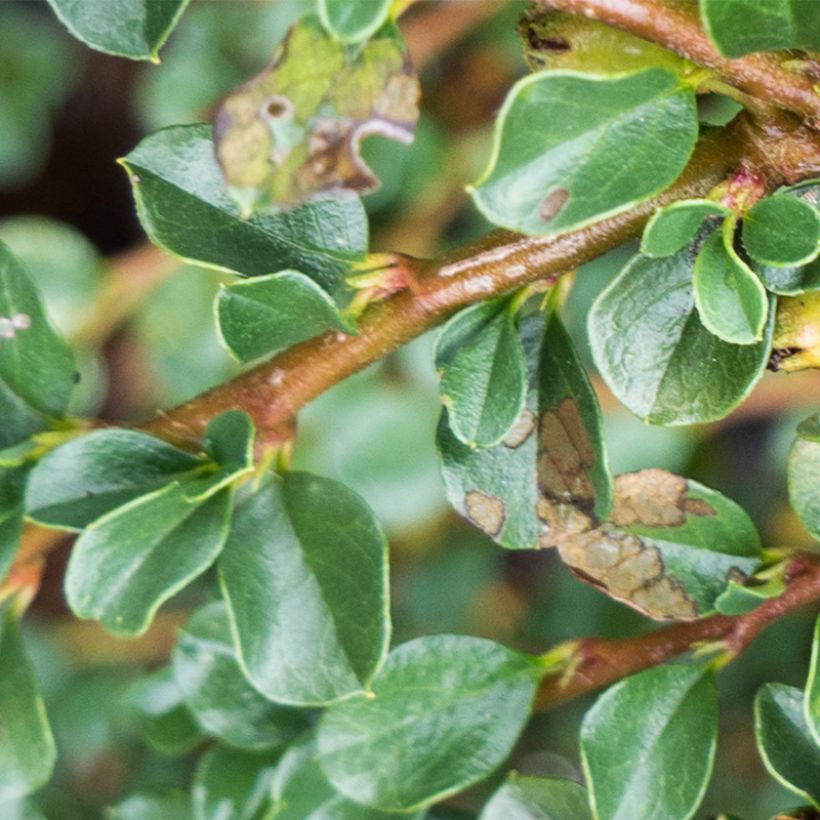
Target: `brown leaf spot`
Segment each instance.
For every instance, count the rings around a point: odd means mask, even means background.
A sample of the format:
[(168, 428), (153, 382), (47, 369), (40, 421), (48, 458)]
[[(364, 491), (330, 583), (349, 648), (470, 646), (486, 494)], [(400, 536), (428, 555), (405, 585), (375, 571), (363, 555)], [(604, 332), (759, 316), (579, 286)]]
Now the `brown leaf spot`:
[(562, 188), (558, 188), (549, 193), (540, 204), (538, 212), (539, 217), (544, 221), (548, 221), (555, 217), (564, 206), (569, 198), (569, 190)]
[(510, 430), (502, 441), (505, 446), (511, 449), (519, 448), (531, 435), (535, 427), (535, 416), (530, 410), (524, 409)]
[(506, 509), (504, 503), (499, 498), (474, 490), (467, 493), (465, 497), (466, 517), (487, 534), (494, 538), (500, 533), (506, 517)]
[(541, 489), (548, 496), (560, 501), (570, 501), (575, 500), (589, 502), (594, 500), (594, 490), (586, 472), (595, 462), (595, 454), (575, 401), (569, 397), (564, 397), (554, 411), (545, 411), (540, 418), (539, 437), (538, 476)]
[(689, 485), (686, 480), (665, 470), (653, 468), (616, 477), (614, 491), (615, 496), (611, 519), (618, 526), (642, 525), (649, 527), (674, 527), (683, 525), (688, 515), (705, 516), (715, 516), (715, 510), (705, 500), (685, 497)]

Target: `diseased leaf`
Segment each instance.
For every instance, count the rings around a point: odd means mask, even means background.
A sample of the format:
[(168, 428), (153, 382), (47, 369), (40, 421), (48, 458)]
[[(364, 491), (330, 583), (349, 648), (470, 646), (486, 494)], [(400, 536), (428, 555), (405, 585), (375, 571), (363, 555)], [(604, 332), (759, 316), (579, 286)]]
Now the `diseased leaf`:
[(820, 616), (816, 622), (813, 636), (810, 666), (804, 697), (804, 705), (805, 719), (811, 735), (818, 746), (820, 746)]
[(496, 445), (508, 434), (524, 409), (527, 390), (526, 362), (508, 300), (502, 299), (481, 303), (457, 314), (445, 326), (438, 340), (435, 355), (437, 369), (441, 374), (440, 390), (444, 404), (448, 409), (448, 424), (459, 440), (472, 447), (487, 447)]
[(753, 259), (764, 265), (783, 267), (804, 265), (814, 260), (820, 252), (820, 209), (799, 197), (780, 194), (765, 198), (754, 205), (743, 217), (742, 242), (745, 249)]
[(158, 61), (158, 52), (178, 21), (187, 5), (189, 0), (48, 0), (56, 15), (74, 36), (96, 50), (132, 59)]
[(56, 750), (35, 675), (24, 648), (12, 602), (6, 601), (0, 608), (0, 725), (3, 729), (0, 733), (0, 802), (10, 801), (24, 796), (38, 789), (50, 778), (56, 759)]
[(373, 35), (387, 19), (393, 0), (318, 0), (318, 12), (323, 25), (327, 31), (345, 43), (351, 43), (365, 40)]
[(168, 127), (145, 138), (122, 162), (130, 176), (140, 220), (152, 241), (188, 261), (249, 276), (263, 275), (293, 267), (331, 292), (349, 271), (351, 264), (363, 258), (367, 248), (367, 223), (363, 207), (356, 197), (323, 199), (286, 212), (242, 218), (234, 202), (227, 192), (213, 153), (210, 127), (206, 125)]
[(270, 753), (255, 753), (236, 750), (217, 745), (208, 750), (201, 758), (195, 774), (192, 789), (193, 820), (260, 820), (271, 816), (263, 812), (269, 802), (270, 785), (274, 772), (275, 756)]
[(592, 820), (585, 789), (574, 781), (554, 778), (522, 776), (512, 773), (502, 787), (495, 792), (480, 814), (479, 820)]
[(595, 362), (607, 384), (620, 401), (642, 419), (652, 424), (679, 425), (710, 422), (725, 416), (745, 398), (762, 374), (769, 357), (774, 311), (770, 308), (770, 317), (760, 342), (753, 345), (734, 345), (717, 338), (704, 328), (695, 309), (691, 280), (693, 259), (686, 248), (673, 256), (656, 260), (637, 255), (600, 295), (589, 313), (588, 330)]
[(334, 787), (349, 798), (384, 810), (411, 811), (430, 805), (488, 776), (506, 758), (529, 716), (536, 684), (543, 671), (535, 657), (519, 654), (487, 640), (462, 636), (439, 635), (417, 639), (394, 648), (373, 684), (373, 697), (352, 698), (330, 706), (319, 724), (318, 741), (321, 764)]
[(777, 683), (768, 683), (759, 689), (755, 701), (755, 728), (759, 752), (769, 773), (784, 786), (802, 798), (810, 800), (816, 807), (820, 806), (820, 747), (811, 734), (804, 715), (803, 702), (803, 693), (797, 688)]
[(186, 704), (203, 730), (232, 746), (245, 749), (258, 750), (282, 747), (305, 728), (305, 716), (303, 712), (272, 703), (250, 685), (239, 665), (224, 605), (219, 601), (199, 609), (192, 615), (181, 634), (173, 654), (173, 675)]
[(684, 819), (692, 817), (703, 798), (713, 767), (717, 730), (717, 695), (713, 673), (705, 666), (693, 664), (671, 664), (652, 668), (624, 680), (608, 689), (585, 715), (581, 729), (581, 755), (594, 815), (599, 820), (654, 820), (659, 817)]
[(379, 184), (360, 156), (359, 145), (362, 138), (375, 133), (404, 142), (411, 142), (418, 117), (419, 86), (397, 29), (387, 25), (359, 48), (348, 52), (341, 42), (325, 34), (318, 19), (308, 15), (293, 26), (266, 70), (228, 96), (218, 108), (215, 123), (216, 153), (226, 181), (247, 212), (270, 206), (292, 207), (316, 196), (346, 191), (367, 192)]
[(676, 201), (656, 211), (646, 226), (641, 241), (641, 251), (644, 255), (652, 257), (663, 257), (673, 255), (688, 245), (708, 219), (710, 223), (716, 223), (731, 213), (729, 209), (715, 201), (701, 199)]
[(76, 438), (49, 452), (34, 466), (26, 488), (26, 514), (32, 519), (45, 525), (80, 530), (101, 516), (141, 496), (154, 492), (182, 475), (203, 467), (203, 460), (150, 435), (131, 430), (110, 429), (95, 431)]
[(72, 551), (66, 575), (65, 588), (68, 603), (78, 617), (98, 619), (113, 632), (132, 635), (140, 634), (147, 629), (160, 605), (202, 573), (214, 562), (225, 542), (232, 508), (232, 489), (220, 487), (226, 482), (218, 472), (214, 477), (193, 477), (170, 484), (150, 494), (138, 498), (96, 520), (82, 532)]
[(642, 202), (672, 183), (684, 167), (692, 151), (698, 130), (693, 91), (683, 86), (674, 73), (662, 68), (652, 68), (609, 78), (585, 76), (571, 71), (546, 71), (521, 79), (510, 91), (495, 125), (494, 147), (488, 168), (472, 189), (474, 201), (485, 216), (495, 224), (529, 234), (550, 236), (574, 229)]
[(759, 278), (741, 259), (728, 243), (723, 231), (715, 231), (706, 240), (697, 255), (693, 270), (692, 284), (695, 303), (701, 321), (705, 328), (720, 339), (732, 344), (752, 345), (762, 338), (769, 306), (765, 290)]
[(788, 483), (790, 502), (804, 526), (814, 538), (820, 540), (820, 414), (815, 414), (804, 421), (797, 427), (797, 437), (790, 452), (788, 464)]
[(726, 57), (739, 57), (750, 52), (800, 48), (811, 50), (820, 50), (820, 25), (814, 0), (700, 0), (700, 13), (705, 30), (716, 47)]
[(303, 706), (320, 705), (366, 690), (385, 657), (390, 631), (387, 576), (387, 544), (383, 533), (363, 500), (339, 482), (305, 473), (289, 472), (281, 480), (270, 474), (260, 488), (237, 508), (229, 540), (219, 565), (221, 583), (237, 639), (240, 660), (252, 684), (273, 701)]
[(0, 242), (0, 420), (0, 448), (9, 447), (50, 426), (53, 420), (62, 418), (67, 408), (75, 377), (73, 358), (68, 347), (49, 325), (36, 289), (23, 267), (6, 246)]
[(297, 271), (283, 271), (278, 273), (239, 282), (221, 289), (217, 298), (216, 308), (220, 333), (225, 346), (238, 359), (243, 362), (272, 354), (330, 329), (350, 332), (352, 327), (343, 319), (330, 296), (310, 279)]

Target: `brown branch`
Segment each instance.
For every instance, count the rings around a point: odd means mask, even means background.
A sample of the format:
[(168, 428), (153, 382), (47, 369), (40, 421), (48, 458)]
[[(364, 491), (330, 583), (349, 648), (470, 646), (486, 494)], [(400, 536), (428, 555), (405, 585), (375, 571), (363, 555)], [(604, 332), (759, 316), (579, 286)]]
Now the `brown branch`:
[(815, 127), (820, 127), (820, 96), (815, 90), (813, 81), (809, 77), (784, 69), (774, 53), (752, 53), (736, 59), (723, 58), (715, 49), (704, 32), (696, 13), (677, 5), (664, 3), (660, 0), (537, 0), (541, 5), (589, 17), (621, 29), (667, 48), (697, 64), (717, 71), (725, 81), (752, 96), (793, 112), (805, 118)]
[(566, 672), (548, 676), (542, 682), (536, 697), (535, 709), (544, 710), (606, 686), (616, 681), (670, 660), (705, 642), (720, 641), (724, 643), (732, 659), (740, 654), (762, 630), (783, 616), (820, 599), (820, 562), (796, 562), (788, 588), (783, 594), (762, 604), (750, 613), (736, 617), (717, 615), (698, 621), (677, 624), (642, 635), (624, 639), (609, 639), (590, 638), (571, 641), (552, 651), (567, 658)]

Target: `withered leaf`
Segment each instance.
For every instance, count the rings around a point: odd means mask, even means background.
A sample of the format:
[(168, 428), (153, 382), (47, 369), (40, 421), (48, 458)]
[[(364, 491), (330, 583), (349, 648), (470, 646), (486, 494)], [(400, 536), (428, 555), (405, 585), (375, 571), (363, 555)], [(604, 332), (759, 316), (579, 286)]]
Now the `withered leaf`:
[(362, 46), (351, 50), (325, 32), (315, 16), (306, 16), (292, 27), (267, 69), (228, 96), (218, 108), (215, 123), (216, 152), (225, 179), (247, 212), (265, 206), (292, 207), (318, 195), (338, 194), (344, 191), (366, 192), (378, 187), (378, 181), (359, 154), (360, 140), (376, 133), (403, 142), (411, 142), (418, 117), (419, 84), (396, 28), (388, 24)]

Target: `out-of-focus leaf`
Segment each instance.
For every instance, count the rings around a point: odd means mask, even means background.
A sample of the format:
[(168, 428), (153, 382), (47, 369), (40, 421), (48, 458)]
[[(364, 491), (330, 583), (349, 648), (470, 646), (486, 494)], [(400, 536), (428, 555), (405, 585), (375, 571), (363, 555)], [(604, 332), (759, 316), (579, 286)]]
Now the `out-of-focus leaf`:
[(37, 681), (24, 648), (12, 602), (7, 600), (0, 610), (0, 724), (2, 728), (0, 735), (0, 803), (22, 797), (36, 790), (50, 778), (56, 757), (56, 749), (46, 716)]
[(122, 161), (130, 176), (141, 222), (152, 241), (188, 261), (255, 277), (291, 267), (311, 278), (331, 292), (348, 271), (351, 264), (362, 259), (367, 248), (367, 223), (362, 205), (356, 197), (322, 199), (282, 213), (258, 215), (244, 220), (226, 189), (214, 156), (210, 127), (203, 124), (166, 128), (146, 138)]
[(7, 247), (0, 242), (0, 419), (0, 447), (8, 447), (45, 428), (64, 415), (74, 383), (75, 372), (72, 355), (66, 344), (49, 325), (37, 292), (24, 268)]
[(671, 664), (653, 668), (626, 679), (608, 689), (585, 715), (581, 730), (581, 754), (594, 816), (600, 820), (653, 820), (660, 818), (691, 818), (703, 798), (713, 768), (717, 730), (717, 695), (713, 673), (703, 665)]
[(226, 98), (218, 110), (215, 122), (217, 156), (227, 182), (247, 212), (268, 206), (294, 206), (316, 196), (347, 191), (363, 192), (373, 189), (378, 183), (359, 155), (358, 142), (368, 134), (379, 133), (394, 139), (410, 143), (418, 117), (418, 82), (396, 28), (387, 25), (357, 50), (348, 52), (340, 42), (324, 32), (318, 19), (309, 15), (296, 23), (280, 46), (270, 67)]
[(189, 0), (48, 0), (56, 15), (74, 36), (96, 50), (133, 59), (158, 61), (158, 52), (182, 14)]
[(685, 166), (697, 138), (698, 126), (693, 93), (671, 72), (662, 68), (652, 68), (626, 75), (609, 78), (589, 77), (570, 71), (546, 71), (522, 79), (512, 88), (496, 122), (494, 144), (490, 164), (471, 192), (482, 214), (495, 224), (533, 235), (556, 235), (634, 206), (671, 184)]
[(803, 524), (815, 539), (820, 540), (820, 414), (816, 414), (800, 424), (797, 429), (797, 437), (791, 450), (788, 465), (788, 485), (791, 504)]
[(753, 259), (764, 265), (783, 267), (804, 265), (815, 259), (820, 251), (820, 209), (799, 197), (780, 194), (765, 198), (754, 205), (743, 218), (742, 239), (744, 248)]
[(282, 747), (305, 728), (305, 713), (272, 703), (250, 685), (239, 665), (224, 604), (216, 602), (196, 611), (182, 632), (173, 654), (173, 674), (186, 704), (204, 731), (235, 747), (252, 750), (261, 750)]
[(784, 786), (802, 798), (810, 800), (816, 807), (820, 806), (820, 746), (812, 735), (806, 722), (803, 705), (803, 693), (797, 688), (776, 683), (769, 683), (760, 688), (755, 699), (755, 729), (758, 748), (769, 773)]
[(674, 202), (656, 212), (646, 226), (641, 241), (641, 251), (644, 255), (652, 257), (663, 257), (673, 255), (685, 247), (695, 236), (707, 219), (715, 221), (730, 214), (729, 209), (712, 200), (695, 199)]
[(27, 468), (0, 468), (0, 583), (3, 581), (14, 560), (23, 530), (24, 506), (23, 502), (26, 478), (28, 472)]
[(520, 776), (513, 773), (504, 784), (492, 797), (481, 812), (479, 820), (592, 820), (585, 789), (573, 781), (554, 778)]
[(459, 313), (446, 324), (438, 341), (435, 355), (437, 368), (441, 374), (440, 389), (450, 428), (459, 440), (472, 447), (495, 446), (508, 434), (523, 410), (527, 391), (526, 362), (508, 300), (502, 299), (482, 303)]
[(226, 347), (239, 361), (247, 361), (263, 356), (270, 355), (331, 328), (343, 331), (351, 329), (328, 294), (312, 280), (297, 271), (283, 271), (278, 273), (239, 282), (221, 289), (217, 299), (216, 307), (220, 333)]
[(281, 481), (270, 475), (260, 489), (240, 505), (233, 521), (231, 535), (219, 565), (220, 578), (237, 640), (242, 665), (253, 684), (270, 699), (296, 705), (320, 705), (366, 690), (385, 657), (390, 631), (386, 570), (387, 553), (385, 537), (366, 505), (356, 494), (338, 482), (304, 473), (288, 472)]
[(691, 282), (693, 259), (687, 249), (662, 260), (636, 256), (600, 295), (589, 314), (588, 325), (590, 341), (596, 364), (607, 384), (621, 402), (642, 419), (653, 424), (689, 424), (713, 421), (726, 415), (744, 399), (761, 376), (769, 357), (774, 311), (770, 308), (770, 318), (761, 342), (753, 345), (734, 345), (717, 338), (705, 329), (696, 313)]
[(386, 20), (391, 8), (392, 0), (318, 0), (318, 12), (322, 23), (328, 32), (344, 42), (349, 43), (365, 40), (374, 34)]
[(820, 745), (820, 616), (816, 622), (813, 636), (812, 649), (809, 673), (804, 696), (804, 707), (806, 723), (816, 744)]
[(185, 793), (175, 792), (165, 795), (146, 793), (137, 793), (130, 795), (114, 806), (106, 810), (106, 820), (171, 820), (193, 820), (189, 799)]
[(704, 28), (712, 41), (723, 56), (733, 58), (742, 56), (748, 52), (800, 48), (811, 50), (820, 50), (820, 25), (814, 0), (702, 0), (699, 7)]
[(325, 713), (319, 725), (318, 740), (321, 763), (334, 788), (352, 799), (384, 810), (410, 811), (426, 807), (488, 776), (506, 758), (529, 716), (536, 684), (543, 671), (536, 658), (520, 654), (485, 639), (444, 635), (417, 639), (394, 649), (373, 684), (373, 697), (352, 698), (333, 705)]

